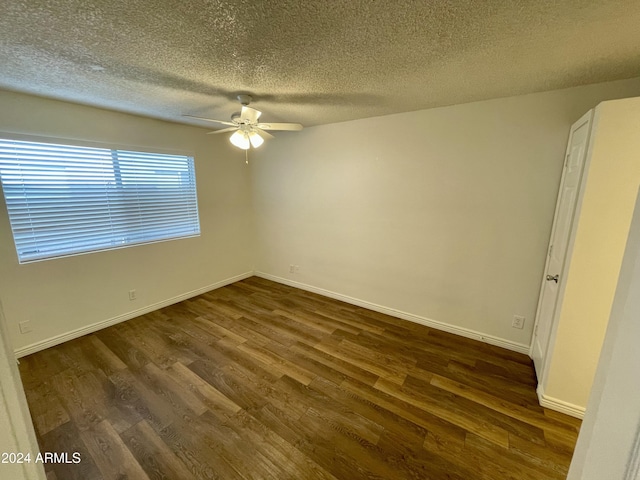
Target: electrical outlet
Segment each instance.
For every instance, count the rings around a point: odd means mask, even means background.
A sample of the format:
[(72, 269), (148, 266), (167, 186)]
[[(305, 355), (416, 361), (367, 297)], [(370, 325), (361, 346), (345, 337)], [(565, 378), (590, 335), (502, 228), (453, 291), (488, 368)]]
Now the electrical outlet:
[(289, 273), (295, 273), (295, 265), (291, 264), (290, 263), (289, 269)]
[(512, 326), (513, 328), (522, 329), (524, 328), (525, 321), (525, 317), (517, 315), (514, 315), (512, 322)]
[(299, 273), (300, 269), (299, 265), (295, 265), (294, 268), (294, 273)]
[(132, 301), (137, 299), (137, 293), (135, 289), (129, 291), (129, 300)]
[(27, 321), (19, 322), (19, 327), (21, 334), (31, 333), (32, 329), (30, 325), (30, 321), (28, 319)]

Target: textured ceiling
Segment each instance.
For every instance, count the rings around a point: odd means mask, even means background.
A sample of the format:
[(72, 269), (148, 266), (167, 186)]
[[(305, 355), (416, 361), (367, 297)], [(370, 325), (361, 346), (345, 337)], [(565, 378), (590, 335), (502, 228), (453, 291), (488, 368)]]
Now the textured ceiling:
[(182, 0), (3, 0), (0, 12), (0, 88), (9, 89), (185, 123), (204, 124), (182, 117), (181, 113), (226, 119), (239, 108), (234, 96), (245, 92), (254, 95), (253, 107), (264, 111), (263, 120), (299, 122), (306, 126), (640, 76), (640, 0), (463, 0), (459, 1), (357, 0)]

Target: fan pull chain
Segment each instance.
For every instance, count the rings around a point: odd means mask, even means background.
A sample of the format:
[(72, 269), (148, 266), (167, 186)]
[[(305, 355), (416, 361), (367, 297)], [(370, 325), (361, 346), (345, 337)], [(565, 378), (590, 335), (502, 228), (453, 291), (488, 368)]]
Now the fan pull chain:
[(248, 149), (246, 149), (245, 152), (245, 163), (248, 164), (249, 164), (248, 159)]

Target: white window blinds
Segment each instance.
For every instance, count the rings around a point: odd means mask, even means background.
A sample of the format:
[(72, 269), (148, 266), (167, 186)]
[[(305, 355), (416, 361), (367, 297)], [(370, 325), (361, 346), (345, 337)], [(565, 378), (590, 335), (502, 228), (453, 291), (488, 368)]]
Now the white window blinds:
[(197, 206), (194, 158), (186, 156), (7, 140), (0, 139), (0, 176), (14, 239), (20, 263), (73, 254), (198, 235), (200, 231)]

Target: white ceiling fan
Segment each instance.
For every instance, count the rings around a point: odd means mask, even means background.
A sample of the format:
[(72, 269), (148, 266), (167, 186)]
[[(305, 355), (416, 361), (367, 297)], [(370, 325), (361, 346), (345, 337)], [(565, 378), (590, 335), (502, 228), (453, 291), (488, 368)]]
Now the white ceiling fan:
[(238, 95), (237, 97), (242, 105), (241, 112), (233, 114), (230, 121), (217, 120), (191, 115), (182, 115), (184, 116), (229, 126), (223, 129), (210, 132), (207, 134), (217, 134), (230, 132), (234, 132), (230, 137), (230, 142), (237, 147), (247, 151), (252, 146), (257, 149), (266, 139), (274, 138), (266, 130), (278, 130), (297, 131), (303, 128), (302, 124), (294, 123), (259, 123), (259, 117), (263, 113), (248, 106), (252, 100), (251, 95)]

